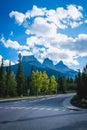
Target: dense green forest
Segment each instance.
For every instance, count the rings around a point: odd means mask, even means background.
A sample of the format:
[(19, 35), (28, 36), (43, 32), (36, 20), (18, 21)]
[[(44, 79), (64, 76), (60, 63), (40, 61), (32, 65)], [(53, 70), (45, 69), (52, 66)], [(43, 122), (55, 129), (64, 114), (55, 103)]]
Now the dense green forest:
[[(79, 70), (78, 74), (75, 79), (63, 77), (59, 76), (57, 80), (53, 74), (50, 78), (47, 74), (46, 71), (42, 72), (37, 70), (38, 71), (34, 71), (32, 67), (31, 74), (31, 76), (30, 77), (26, 77), (23, 72), (22, 59), (22, 57), (20, 53), (18, 56), (18, 69), (16, 74), (15, 75), (11, 68), (11, 61), (9, 61), (9, 65), (8, 67), (4, 67), (4, 61), (2, 58), (0, 69), (0, 97), (11, 97), (20, 96), (37, 95), (54, 94), (61, 93), (65, 93), (75, 91), (77, 90), (78, 95), (82, 98), (83, 97), (85, 93), (85, 98), (87, 98), (85, 92), (87, 92), (86, 85), (87, 87), (87, 75), (86, 71), (87, 69), (87, 65), (82, 74)], [(82, 93), (79, 92), (81, 91)]]
[(86, 99), (87, 101), (87, 65), (86, 65), (81, 73), (79, 69), (78, 76), (77, 74), (75, 81), (76, 79), (77, 87), (77, 95), (80, 100), (82, 99)]

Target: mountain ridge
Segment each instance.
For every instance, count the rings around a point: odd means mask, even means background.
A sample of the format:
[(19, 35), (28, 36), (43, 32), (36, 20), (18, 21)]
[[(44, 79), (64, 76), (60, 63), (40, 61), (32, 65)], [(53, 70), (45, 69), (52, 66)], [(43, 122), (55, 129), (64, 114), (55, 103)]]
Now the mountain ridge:
[[(24, 56), (22, 57), (22, 61), (23, 71), (26, 76), (30, 76), (31, 75), (32, 67), (34, 71), (38, 70), (39, 71), (43, 71), (41, 72), (46, 71), (46, 73), (47, 73), (49, 77), (53, 75), (57, 78), (56, 79), (60, 76), (70, 77), (75, 78), (75, 77), (77, 73), (75, 70), (71, 69), (63, 63), (63, 61), (58, 62), (55, 66), (53, 63), (53, 61), (48, 58), (44, 59), (43, 63), (42, 64), (33, 56), (35, 55), (30, 55), (32, 56)], [(18, 65), (17, 64), (12, 66), (12, 70), (16, 73), (17, 71)]]
[(51, 70), (57, 79), (58, 74), (61, 75), (68, 77), (70, 77), (74, 78), (77, 73), (76, 71), (70, 68), (66, 65), (64, 64), (62, 60), (61, 60), (55, 65), (54, 65), (52, 60), (48, 58), (45, 58), (42, 64), (33, 56), (35, 55), (30, 55), (32, 56), (23, 56), (22, 61), (24, 67), (24, 69), (26, 65), (27, 67), (26, 62), (28, 65), (29, 66), (33, 66), (34, 70), (38, 69), (40, 71), (47, 71), (49, 76), (50, 75), (52, 75), (48, 73), (51, 73)]

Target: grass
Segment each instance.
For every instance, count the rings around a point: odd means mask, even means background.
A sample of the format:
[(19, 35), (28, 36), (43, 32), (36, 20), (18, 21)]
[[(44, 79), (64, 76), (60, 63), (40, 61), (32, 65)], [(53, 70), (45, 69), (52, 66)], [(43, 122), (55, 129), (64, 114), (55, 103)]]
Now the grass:
[(72, 99), (71, 101), (72, 105), (77, 106), (77, 107), (87, 109), (87, 100), (83, 98), (81, 99), (79, 99), (78, 95), (75, 95)]

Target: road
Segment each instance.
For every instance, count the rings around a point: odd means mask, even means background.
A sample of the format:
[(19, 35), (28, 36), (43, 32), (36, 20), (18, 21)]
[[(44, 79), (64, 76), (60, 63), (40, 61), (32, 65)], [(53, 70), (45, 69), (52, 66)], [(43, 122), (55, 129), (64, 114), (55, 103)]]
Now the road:
[(4, 102), (0, 103), (0, 130), (87, 130), (87, 111), (82, 110), (78, 110), (78, 111), (72, 109), (68, 109), (66, 105), (66, 108), (63, 103), (64, 101), (70, 97), (72, 96), (70, 95), (59, 95), (61, 96), (57, 96), (46, 98), (44, 98), (36, 100), (31, 101), (27, 100), (23, 100), (8, 102)]

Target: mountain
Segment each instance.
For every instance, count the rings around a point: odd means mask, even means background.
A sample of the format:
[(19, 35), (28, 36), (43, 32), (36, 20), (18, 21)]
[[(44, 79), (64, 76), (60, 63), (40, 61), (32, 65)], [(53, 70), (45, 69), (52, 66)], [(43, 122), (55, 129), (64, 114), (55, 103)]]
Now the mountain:
[[(42, 64), (32, 55), (30, 56), (23, 56), (22, 61), (23, 69), (24, 73), (26, 76), (30, 76), (31, 74), (32, 67), (36, 72), (36, 70), (44, 72), (42, 71), (46, 71), (49, 77), (52, 75), (55, 75), (56, 78), (60, 77), (58, 76), (63, 76), (70, 77), (74, 78), (77, 73), (77, 72), (71, 69), (62, 62), (64, 61), (61, 61), (55, 65), (54, 66), (53, 61), (48, 58), (44, 59), (43, 63)], [(17, 71), (18, 65), (17, 64), (12, 66), (12, 70), (16, 73)]]
[(22, 61), (22, 63), (29, 63), (30, 65), (39, 66), (40, 68), (41, 64), (33, 55), (30, 56), (23, 56)]
[(71, 69), (62, 62), (64, 61), (61, 61), (55, 65), (56, 69), (64, 74), (66, 77), (70, 77), (74, 78), (77, 73), (75, 70)]
[(56, 69), (54, 63), (53, 65), (53, 61), (48, 58), (46, 58), (43, 63), (42, 66), (46, 68)]
[(72, 70), (62, 62), (64, 61), (61, 61), (55, 65), (56, 69), (61, 72), (65, 72), (64, 73)]

